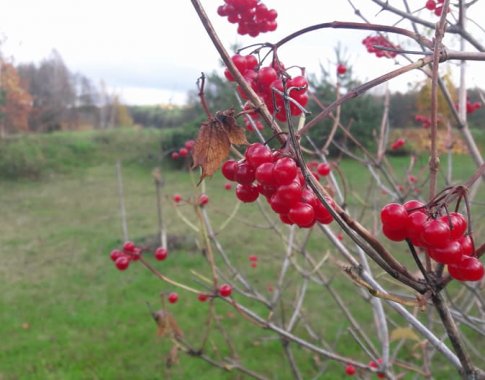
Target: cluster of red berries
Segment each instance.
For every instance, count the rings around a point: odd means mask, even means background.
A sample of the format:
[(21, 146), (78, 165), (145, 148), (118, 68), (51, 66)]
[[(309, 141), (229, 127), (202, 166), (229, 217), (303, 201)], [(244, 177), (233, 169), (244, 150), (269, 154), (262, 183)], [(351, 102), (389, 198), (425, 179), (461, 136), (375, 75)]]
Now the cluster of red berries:
[(248, 35), (252, 37), (257, 37), (259, 34), (276, 30), (277, 26), (276, 19), (278, 15), (276, 9), (268, 9), (266, 5), (258, 0), (224, 0), (226, 3), (218, 7), (217, 12), (219, 16), (226, 17), (230, 23), (238, 24), (237, 33), (241, 35)]
[[(260, 143), (253, 143), (246, 149), (245, 158), (239, 161), (229, 160), (224, 163), (221, 170), (223, 175), (229, 180), (237, 182), (236, 193), (237, 198), (243, 202), (254, 202), (260, 194), (264, 196), (272, 209), (278, 214), (282, 222), (286, 224), (295, 224), (303, 228), (311, 228), (316, 222), (327, 224), (332, 223), (333, 217), (311, 190), (306, 186), (303, 174), (293, 158), (287, 156), (280, 150), (273, 151), (268, 147)], [(333, 204), (333, 199), (327, 198), (328, 203)]]
[[(139, 260), (142, 254), (142, 248), (138, 247), (131, 241), (128, 241), (123, 244), (122, 250), (116, 249), (112, 250), (110, 254), (110, 258), (115, 264), (118, 270), (123, 271), (127, 269), (132, 261), (136, 261)], [(167, 249), (162, 247), (158, 247), (154, 252), (154, 256), (157, 260), (161, 261), (166, 259), (168, 255)]]
[(397, 150), (401, 148), (401, 147), (405, 145), (405, 139), (403, 138), (397, 138), (391, 145), (391, 149), (393, 150)]
[(444, 0), (427, 0), (425, 6), (428, 10), (433, 11), (436, 16), (441, 16), (441, 15), (443, 11), (443, 6)]
[(431, 122), (430, 118), (424, 115), (418, 114), (415, 117), (415, 121), (421, 123), (423, 128), (427, 129), (428, 128), (431, 126)]
[(379, 58), (384, 57), (388, 58), (392, 58), (396, 57), (397, 53), (396, 51), (383, 50), (375, 46), (388, 48), (395, 49), (398, 47), (394, 45), (387, 39), (381, 35), (369, 35), (361, 42), (366, 46), (368, 53), (373, 53)]
[[(467, 99), (466, 106), (466, 110), (467, 114), (471, 114), (481, 108), (481, 103), (477, 101), (478, 102), (472, 102), (468, 100)], [(459, 105), (457, 104), (455, 104), (455, 108), (458, 110), (459, 109)]]
[[(308, 87), (308, 83), (305, 77), (301, 75), (289, 78), (285, 71), (284, 66), (279, 60), (273, 60), (271, 66), (259, 67), (257, 59), (254, 55), (242, 55), (236, 54), (231, 59), (238, 70), (256, 93), (263, 99), (270, 113), (275, 113), (277, 119), (284, 122), (287, 118), (284, 106), (284, 100), (282, 95), (285, 85), (291, 99), (290, 106), (291, 115), (296, 116), (300, 115), (302, 111), (301, 107), (306, 107), (309, 98), (307, 91)], [(226, 69), (224, 73), (226, 77), (229, 81), (235, 81), (230, 72)], [(247, 96), (238, 85), (237, 90), (242, 98), (246, 100)]]
[(414, 246), (424, 248), (425, 252), (435, 261), (442, 264), (448, 265), (448, 271), (453, 278), (460, 281), (478, 281), (484, 276), (484, 268), (481, 262), (474, 255), (473, 241), (470, 236), (466, 234), (467, 226), (467, 220), (460, 212), (453, 212), (441, 216), (433, 214), (423, 203), (416, 200), (411, 200), (403, 204), (390, 203), (381, 210), (381, 217), (383, 234), (392, 241), (401, 241), (408, 239)]
[(184, 144), (184, 146), (182, 147), (177, 151), (172, 152), (171, 157), (171, 158), (175, 160), (175, 159), (184, 158), (188, 156), (188, 155), (192, 150), (195, 144), (195, 140), (187, 140)]

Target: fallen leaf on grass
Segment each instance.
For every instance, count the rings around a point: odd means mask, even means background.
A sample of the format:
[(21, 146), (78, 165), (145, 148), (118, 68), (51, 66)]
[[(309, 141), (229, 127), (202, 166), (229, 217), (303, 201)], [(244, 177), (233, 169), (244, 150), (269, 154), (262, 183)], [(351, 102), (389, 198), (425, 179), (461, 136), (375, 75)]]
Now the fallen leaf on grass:
[(201, 166), (202, 171), (199, 183), (206, 177), (211, 176), (217, 171), (221, 164), (229, 154), (231, 144), (237, 145), (244, 144), (248, 144), (243, 129), (237, 125), (234, 116), (234, 110), (231, 109), (219, 112), (212, 118), (203, 123), (200, 128), (192, 153), (193, 161), (193, 167)]

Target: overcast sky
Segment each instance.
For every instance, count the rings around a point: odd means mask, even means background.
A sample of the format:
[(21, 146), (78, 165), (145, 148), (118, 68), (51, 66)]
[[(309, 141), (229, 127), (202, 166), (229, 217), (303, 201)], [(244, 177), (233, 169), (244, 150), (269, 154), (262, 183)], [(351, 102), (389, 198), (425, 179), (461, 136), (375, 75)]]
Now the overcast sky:
[[(195, 81), (202, 71), (207, 73), (217, 70), (222, 73), (218, 57), (189, 0), (127, 0), (123, 1), (103, 0), (0, 0), (0, 32), (5, 40), (2, 47), (3, 53), (18, 62), (38, 62), (54, 49), (60, 53), (70, 70), (80, 72), (96, 82), (103, 80), (127, 102), (132, 104), (183, 103), (188, 91), (195, 89)], [(375, 58), (367, 53), (361, 42), (369, 33), (358, 31), (326, 30), (310, 34), (281, 48), (278, 55), (287, 66), (298, 65), (307, 67), (308, 71), (318, 73), (320, 65), (334, 71), (335, 59), (334, 49), (340, 43), (344, 52), (344, 57), (353, 68), (355, 74), (360, 80), (370, 79), (396, 67), (393, 60)], [(263, 34), (255, 39), (236, 35), (236, 27), (217, 15), (215, 10), (224, 0), (201, 0), (227, 48), (236, 43), (243, 46), (258, 42), (275, 42), (285, 35), (302, 27), (327, 21), (360, 21), (346, 0), (264, 0), (268, 7), (278, 9), (278, 27), (276, 32)], [(378, 9), (368, 0), (353, 0), (365, 16), (380, 23), (392, 23), (397, 20), (387, 13), (378, 14)], [(484, 63), (470, 63), (470, 84), (485, 87)], [(408, 84), (424, 78), (416, 72), (391, 83), (392, 90), (406, 90)], [(480, 24), (485, 16), (485, 1), (479, 0), (472, 13)], [(419, 14), (433, 22), (438, 19), (428, 11), (423, 9)], [(426, 0), (408, 0), (414, 10), (419, 8)], [(485, 33), (481, 31), (475, 37), (485, 45)], [(402, 44), (407, 43), (400, 37), (392, 40)], [(401, 7), (402, 0), (390, 1)]]

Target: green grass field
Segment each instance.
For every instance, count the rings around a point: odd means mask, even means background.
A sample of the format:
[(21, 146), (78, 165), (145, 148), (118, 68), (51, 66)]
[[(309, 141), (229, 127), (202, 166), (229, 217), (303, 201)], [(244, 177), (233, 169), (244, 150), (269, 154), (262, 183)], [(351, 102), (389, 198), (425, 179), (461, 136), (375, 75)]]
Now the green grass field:
[[(165, 362), (171, 343), (169, 339), (157, 337), (156, 326), (145, 303), (160, 309), (160, 293), (176, 290), (158, 279), (136, 262), (124, 273), (117, 271), (109, 258), (109, 250), (121, 246), (122, 238), (114, 162), (118, 157), (124, 161), (123, 176), (130, 239), (145, 243), (156, 241), (158, 227), (152, 169), (156, 164), (158, 134), (151, 132), (136, 134), (130, 131), (127, 138), (105, 136), (105, 148), (98, 150), (103, 134), (54, 135), (50, 141), (25, 146), (37, 146), (43, 158), (42, 163), (53, 169), (38, 180), (1, 180), (0, 185), (0, 257), (2, 261), (0, 268), (0, 379), (236, 379), (236, 373), (214, 368), (201, 360), (180, 353), (180, 362), (168, 369)], [(218, 236), (232, 260), (261, 293), (269, 295), (268, 286), (276, 281), (284, 245), (271, 232), (266, 221), (260, 215), (256, 204), (241, 206), (236, 216)], [(164, 182), (164, 213), (172, 246), (169, 259), (160, 263), (148, 258), (162, 273), (196, 288), (201, 286), (190, 273), (191, 269), (209, 278), (211, 272), (196, 243), (198, 236), (177, 217), (170, 200), (172, 194), (179, 193), (186, 199), (193, 196), (193, 182), (187, 172), (174, 170), (164, 165), (162, 172)], [(292, 379), (278, 336), (247, 323), (233, 308), (221, 302), (215, 302), (221, 325), (230, 336), (242, 364), (272, 379)], [(343, 354), (367, 360), (348, 332), (348, 324), (324, 289), (312, 284), (303, 308), (324, 341)], [(180, 301), (168, 307), (190, 343), (197, 347), (205, 329), (208, 306), (197, 301), (195, 295), (179, 290)], [(355, 287), (344, 276), (334, 262), (328, 262), (323, 269), (362, 325), (372, 333), (374, 327), (367, 303), (356, 296)], [(218, 174), (206, 183), (210, 201), (207, 209), (217, 231), (237, 204), (234, 195), (223, 188), (224, 179)], [(305, 379), (312, 378), (319, 368), (326, 368), (322, 379), (343, 379), (343, 365), (321, 360), (296, 346), (292, 349)], [(362, 192), (369, 180), (363, 170), (345, 160), (340, 166), (348, 181), (349, 206), (357, 207), (363, 199)], [(207, 352), (219, 360), (231, 353), (223, 335), (216, 328), (207, 344)], [(70, 139), (78, 153), (61, 145), (72, 154), (59, 175), (55, 170), (54, 158), (62, 159), (61, 153), (45, 153)], [(323, 258), (329, 248), (322, 236), (315, 231), (308, 244), (308, 251), (317, 258)], [(473, 172), (467, 157), (456, 157), (454, 162), (461, 181)], [(288, 274), (286, 291), (290, 302), (299, 288), (300, 278), (294, 270)], [(269, 311), (236, 295), (237, 299), (266, 317)], [(407, 158), (397, 158), (392, 160), (401, 176), (407, 165)], [(192, 223), (198, 223), (189, 204), (179, 207)], [(483, 231), (483, 206), (478, 206), (477, 231)], [(413, 353), (413, 343), (407, 342), (403, 351), (404, 359), (410, 359)], [(253, 253), (260, 258), (258, 268), (250, 268), (248, 258)], [(438, 358), (433, 362), (449, 375), (449, 368)], [(300, 325), (295, 332), (308, 339), (308, 334)], [(392, 252), (399, 256), (405, 252), (404, 247), (395, 247)], [(484, 352), (484, 342), (476, 342), (477, 351)], [(397, 326), (403, 323), (398, 316), (391, 314)], [(305, 231), (299, 231), (297, 241), (303, 241)], [(292, 305), (289, 301), (283, 309), (290, 313)], [(79, 164), (76, 153), (87, 158)], [(297, 261), (305, 267), (304, 260), (298, 256)]]

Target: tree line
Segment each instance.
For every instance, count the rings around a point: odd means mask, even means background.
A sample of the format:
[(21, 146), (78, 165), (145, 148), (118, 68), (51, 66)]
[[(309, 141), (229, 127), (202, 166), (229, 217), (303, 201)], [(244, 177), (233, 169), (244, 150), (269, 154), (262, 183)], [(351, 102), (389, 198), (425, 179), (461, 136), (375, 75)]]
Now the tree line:
[(104, 83), (96, 85), (87, 77), (79, 73), (74, 73), (69, 70), (59, 53), (54, 50), (50, 55), (39, 63), (23, 63), (16, 65), (0, 56), (0, 136), (25, 132), (45, 132), (59, 130), (72, 130), (92, 128), (110, 128), (115, 126), (132, 124), (132, 119), (126, 107), (117, 95), (109, 92)]

